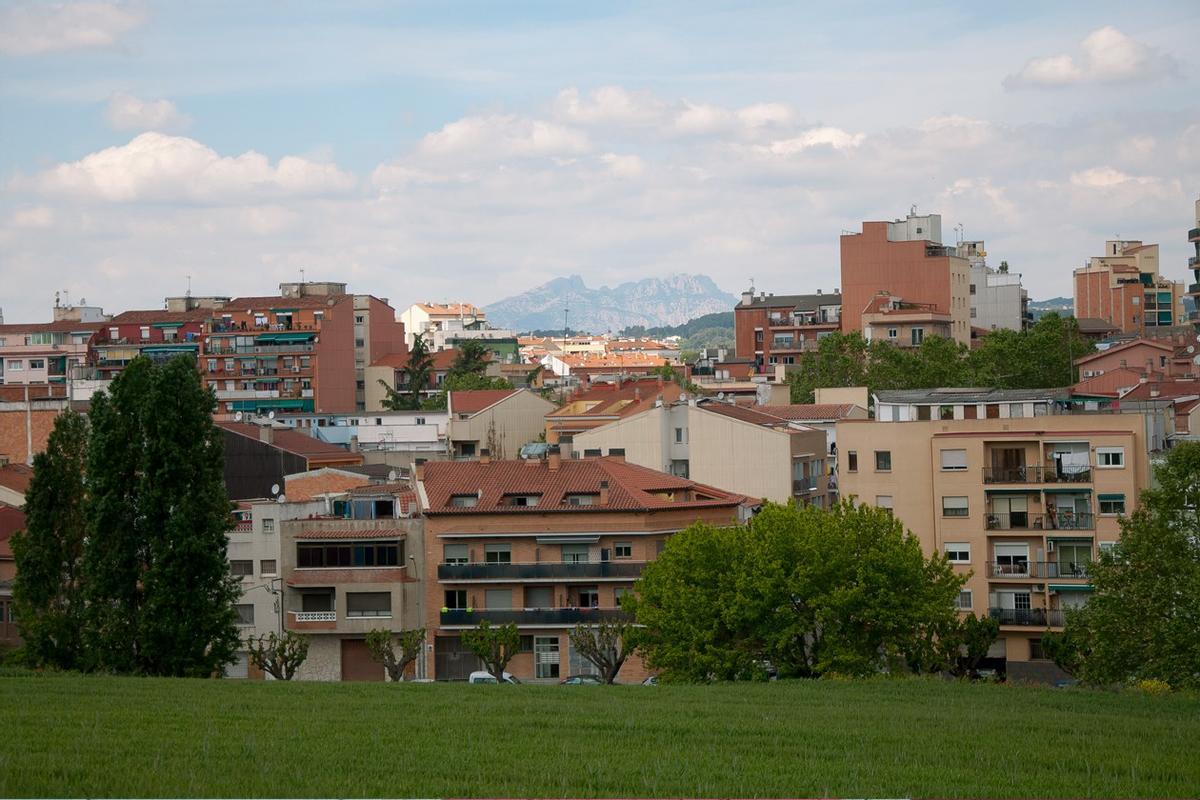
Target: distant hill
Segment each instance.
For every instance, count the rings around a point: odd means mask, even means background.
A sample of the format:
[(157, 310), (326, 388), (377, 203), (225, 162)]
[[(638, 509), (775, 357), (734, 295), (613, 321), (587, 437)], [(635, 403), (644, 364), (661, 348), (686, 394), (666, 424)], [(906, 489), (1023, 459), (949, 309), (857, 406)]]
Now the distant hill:
[(706, 275), (675, 274), (664, 278), (650, 278), (609, 287), (589, 288), (579, 275), (556, 279), (523, 293), (486, 306), (485, 311), (491, 325), (521, 331), (545, 330), (561, 332), (563, 328), (564, 308), (569, 308), (567, 324), (572, 331), (595, 333), (615, 332), (634, 326), (642, 326), (648, 329), (682, 325), (699, 316), (725, 312), (731, 317), (738, 298), (722, 290)]
[(1036, 320), (1046, 313), (1055, 312), (1062, 316), (1072, 315), (1074, 311), (1073, 299), (1068, 297), (1055, 297), (1045, 300), (1030, 300), (1029, 305), (1029, 309), (1034, 319)]

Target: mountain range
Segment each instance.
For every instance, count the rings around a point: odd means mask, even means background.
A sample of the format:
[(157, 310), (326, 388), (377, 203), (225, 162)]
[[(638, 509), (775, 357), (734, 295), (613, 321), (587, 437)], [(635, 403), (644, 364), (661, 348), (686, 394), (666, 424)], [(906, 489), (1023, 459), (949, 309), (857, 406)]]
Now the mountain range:
[(483, 308), (492, 326), (520, 331), (549, 330), (561, 331), (564, 326), (564, 309), (568, 309), (565, 323), (571, 330), (594, 333), (615, 332), (631, 326), (657, 327), (678, 325), (705, 314), (731, 311), (738, 301), (737, 297), (720, 289), (709, 277), (702, 275), (675, 274), (662, 278), (649, 278), (612, 287), (589, 288), (579, 275), (555, 279), (518, 295), (495, 302)]

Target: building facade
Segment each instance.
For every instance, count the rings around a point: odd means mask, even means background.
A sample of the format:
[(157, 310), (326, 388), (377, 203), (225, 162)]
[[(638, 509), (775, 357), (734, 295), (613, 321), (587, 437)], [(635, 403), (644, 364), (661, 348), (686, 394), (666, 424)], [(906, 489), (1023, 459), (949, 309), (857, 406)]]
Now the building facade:
[[(1187, 296), (1192, 298), (1193, 302), (1200, 306), (1200, 264), (1200, 199), (1196, 199), (1195, 208), (1195, 227), (1188, 230), (1187, 239), (1194, 252), (1188, 257), (1187, 266), (1192, 276), (1192, 282), (1187, 287)], [(1200, 323), (1200, 312), (1193, 311), (1188, 320), (1194, 323)]]
[(476, 458), (484, 448), (488, 449), (498, 457), (515, 457), (524, 445), (538, 440), (543, 431), (545, 416), (555, 409), (554, 404), (534, 392), (523, 389), (477, 390), (449, 392), (447, 396), (447, 442), (450, 453), (457, 458)]
[(821, 292), (810, 295), (779, 295), (760, 293), (756, 296), (752, 288), (743, 294), (734, 311), (736, 358), (751, 360), (753, 373), (763, 374), (773, 371), (773, 366), (794, 364), (801, 353), (816, 349), (818, 338), (840, 329), (843, 297), (836, 291), (828, 294)]
[(1089, 258), (1087, 265), (1074, 271), (1074, 313), (1077, 318), (1100, 319), (1128, 334), (1153, 335), (1157, 331), (1186, 322), (1182, 301), (1185, 288), (1183, 283), (1165, 279), (1159, 273), (1159, 248), (1157, 244), (1145, 244), (1136, 240), (1108, 240), (1105, 245), (1105, 255)]

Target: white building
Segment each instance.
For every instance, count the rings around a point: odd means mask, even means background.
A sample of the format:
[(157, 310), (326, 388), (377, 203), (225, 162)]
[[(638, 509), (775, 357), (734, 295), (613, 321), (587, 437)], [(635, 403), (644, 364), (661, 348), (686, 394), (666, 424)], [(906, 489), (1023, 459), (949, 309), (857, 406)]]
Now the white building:
[(1028, 325), (1028, 293), (1022, 286), (1020, 273), (1002, 272), (986, 264), (986, 251), (982, 240), (960, 242), (957, 246), (957, 255), (968, 260), (970, 267), (970, 325), (987, 331), (1001, 329), (1021, 330)]
[(486, 327), (486, 315), (480, 308), (468, 303), (454, 303), (442, 304), (427, 302), (413, 304), (399, 314), (398, 319), (404, 324), (406, 345), (411, 348), (418, 334), (422, 334), (432, 341), (436, 333), (443, 330), (449, 325), (456, 325), (459, 332), (472, 327)]

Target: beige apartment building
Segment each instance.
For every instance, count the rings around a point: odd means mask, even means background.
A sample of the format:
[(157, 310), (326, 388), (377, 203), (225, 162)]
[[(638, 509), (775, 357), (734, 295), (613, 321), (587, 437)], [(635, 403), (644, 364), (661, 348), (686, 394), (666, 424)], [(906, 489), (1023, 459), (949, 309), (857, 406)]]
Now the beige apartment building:
[(1100, 551), (1115, 544), (1120, 534), (1119, 519), (1132, 511), (1151, 474), (1146, 420), (1142, 414), (1057, 414), (1049, 404), (1043, 415), (1024, 414), (1000, 417), (974, 407), (970, 418), (957, 416), (900, 422), (848, 420), (838, 423), (840, 485), (843, 495), (889, 509), (918, 537), (926, 551), (946, 553), (959, 572), (970, 575), (957, 603), (961, 611), (999, 619), (1001, 634), (989, 656), (1013, 678), (1046, 679), (1056, 671), (1041, 653), (1041, 637), (1046, 631), (1061, 628), (1064, 610), (1085, 603), (1091, 590), (1088, 568)]
[(824, 431), (751, 407), (722, 402), (701, 402), (685, 400), (653, 407), (574, 436), (573, 455), (597, 456), (620, 452), (628, 462), (697, 481), (751, 497), (783, 503), (794, 498), (799, 504), (828, 505), (827, 437)]
[(489, 449), (495, 458), (515, 458), (525, 444), (538, 441), (543, 432), (545, 416), (555, 410), (555, 404), (528, 389), (505, 389), (501, 390), (481, 390), (455, 391), (447, 393), (447, 445), (452, 456), (459, 458), (476, 458), (484, 448)]

